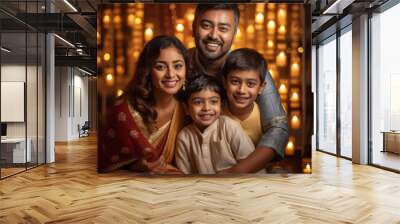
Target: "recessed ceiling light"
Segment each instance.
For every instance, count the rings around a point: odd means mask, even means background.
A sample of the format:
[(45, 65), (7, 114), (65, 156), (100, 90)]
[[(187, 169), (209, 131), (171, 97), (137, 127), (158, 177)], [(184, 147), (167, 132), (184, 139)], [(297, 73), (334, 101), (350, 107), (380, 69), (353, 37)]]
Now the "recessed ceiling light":
[(74, 12), (78, 12), (78, 11), (68, 0), (64, 0), (64, 1)]
[(62, 41), (66, 44), (73, 48), (75, 48), (75, 45), (74, 45), (65, 39), (60, 36), (56, 34), (53, 35)]
[(7, 53), (10, 53), (12, 51), (4, 47), (1, 47), (1, 49), (0, 47), (1, 51), (3, 51)]
[(344, 9), (354, 2), (356, 0), (336, 0), (323, 11), (322, 14), (326, 15), (327, 14), (342, 14)]
[(84, 73), (90, 76), (93, 75), (93, 74), (85, 70), (78, 67), (78, 71), (79, 70)]

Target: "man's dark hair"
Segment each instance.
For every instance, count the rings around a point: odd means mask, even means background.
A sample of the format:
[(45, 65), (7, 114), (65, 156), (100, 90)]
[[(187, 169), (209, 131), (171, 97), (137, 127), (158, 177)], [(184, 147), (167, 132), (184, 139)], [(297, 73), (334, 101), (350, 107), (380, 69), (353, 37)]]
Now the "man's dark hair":
[(237, 4), (228, 4), (220, 3), (218, 4), (198, 4), (196, 8), (195, 15), (193, 23), (193, 27), (197, 22), (197, 20), (200, 16), (202, 14), (206, 11), (213, 10), (228, 10), (233, 11), (235, 19), (235, 26), (237, 27), (239, 23), (240, 13)]
[(225, 79), (231, 71), (236, 70), (242, 71), (251, 70), (255, 71), (259, 74), (260, 80), (262, 83), (265, 79), (267, 63), (261, 54), (256, 51), (252, 49), (246, 48), (240, 48), (230, 52), (225, 62), (222, 72)]
[(195, 93), (199, 92), (203, 90), (208, 90), (213, 91), (219, 94), (222, 102), (225, 100), (225, 92), (224, 88), (222, 84), (216, 77), (203, 74), (201, 74), (193, 77), (188, 80), (188, 84), (185, 89), (186, 90), (181, 91), (178, 95), (179, 100), (185, 103), (188, 103), (188, 101), (193, 93)]

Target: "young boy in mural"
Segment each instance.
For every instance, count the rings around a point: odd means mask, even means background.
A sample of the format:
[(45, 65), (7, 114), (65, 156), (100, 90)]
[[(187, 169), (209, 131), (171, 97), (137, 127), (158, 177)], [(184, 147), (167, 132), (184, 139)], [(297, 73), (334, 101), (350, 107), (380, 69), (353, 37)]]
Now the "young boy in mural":
[[(189, 50), (189, 66), (188, 76), (194, 76), (201, 73), (221, 78), (221, 70), (227, 58), (238, 28), (240, 13), (236, 4), (200, 4), (196, 7), (195, 18), (192, 25), (196, 47)], [(259, 141), (255, 150), (245, 159), (240, 161), (235, 165), (219, 172), (224, 173), (243, 173), (256, 172), (262, 169), (274, 158), (283, 158), (284, 154), (284, 150), (288, 140), (288, 124), (286, 114), (281, 104), (280, 98), (271, 76), (268, 72), (265, 72), (265, 86), (257, 99), (257, 103), (259, 107), (263, 133)]]
[(254, 150), (254, 146), (251, 140), (242, 129), (238, 123), (226, 116), (221, 116), (221, 104), (224, 100), (224, 90), (221, 83), (214, 77), (206, 75), (198, 75), (193, 78), (188, 86), (181, 96), (184, 106), (186, 114), (191, 117), (192, 123), (185, 127), (178, 135), (176, 144), (175, 159), (177, 167), (185, 174), (213, 174), (228, 169), (249, 156)]

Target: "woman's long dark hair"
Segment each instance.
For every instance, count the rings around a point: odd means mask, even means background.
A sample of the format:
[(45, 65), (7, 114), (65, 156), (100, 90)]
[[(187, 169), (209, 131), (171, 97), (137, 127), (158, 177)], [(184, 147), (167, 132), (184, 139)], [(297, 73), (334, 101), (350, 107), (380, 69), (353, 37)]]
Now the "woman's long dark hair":
[(138, 111), (147, 127), (152, 131), (154, 130), (155, 121), (157, 118), (157, 113), (154, 108), (155, 102), (151, 72), (155, 61), (160, 55), (161, 50), (170, 47), (175, 47), (184, 59), (186, 69), (188, 65), (187, 50), (180, 40), (173, 36), (156, 36), (146, 44), (139, 57), (133, 79), (129, 85), (127, 92), (129, 101), (136, 111)]

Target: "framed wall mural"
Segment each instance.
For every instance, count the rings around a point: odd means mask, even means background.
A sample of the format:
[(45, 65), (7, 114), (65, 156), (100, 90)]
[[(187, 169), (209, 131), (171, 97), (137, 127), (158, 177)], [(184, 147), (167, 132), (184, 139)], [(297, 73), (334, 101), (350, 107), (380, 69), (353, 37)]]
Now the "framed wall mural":
[(297, 3), (257, 3), (223, 4), (138, 3), (120, 4), (101, 4), (98, 11), (97, 44), (99, 129), (98, 136), (98, 172), (108, 172), (118, 169), (125, 169), (140, 173), (161, 174), (215, 174), (219, 175), (235, 173), (311, 173), (311, 138), (313, 123), (313, 112), (311, 86), (311, 11), (309, 5)]

